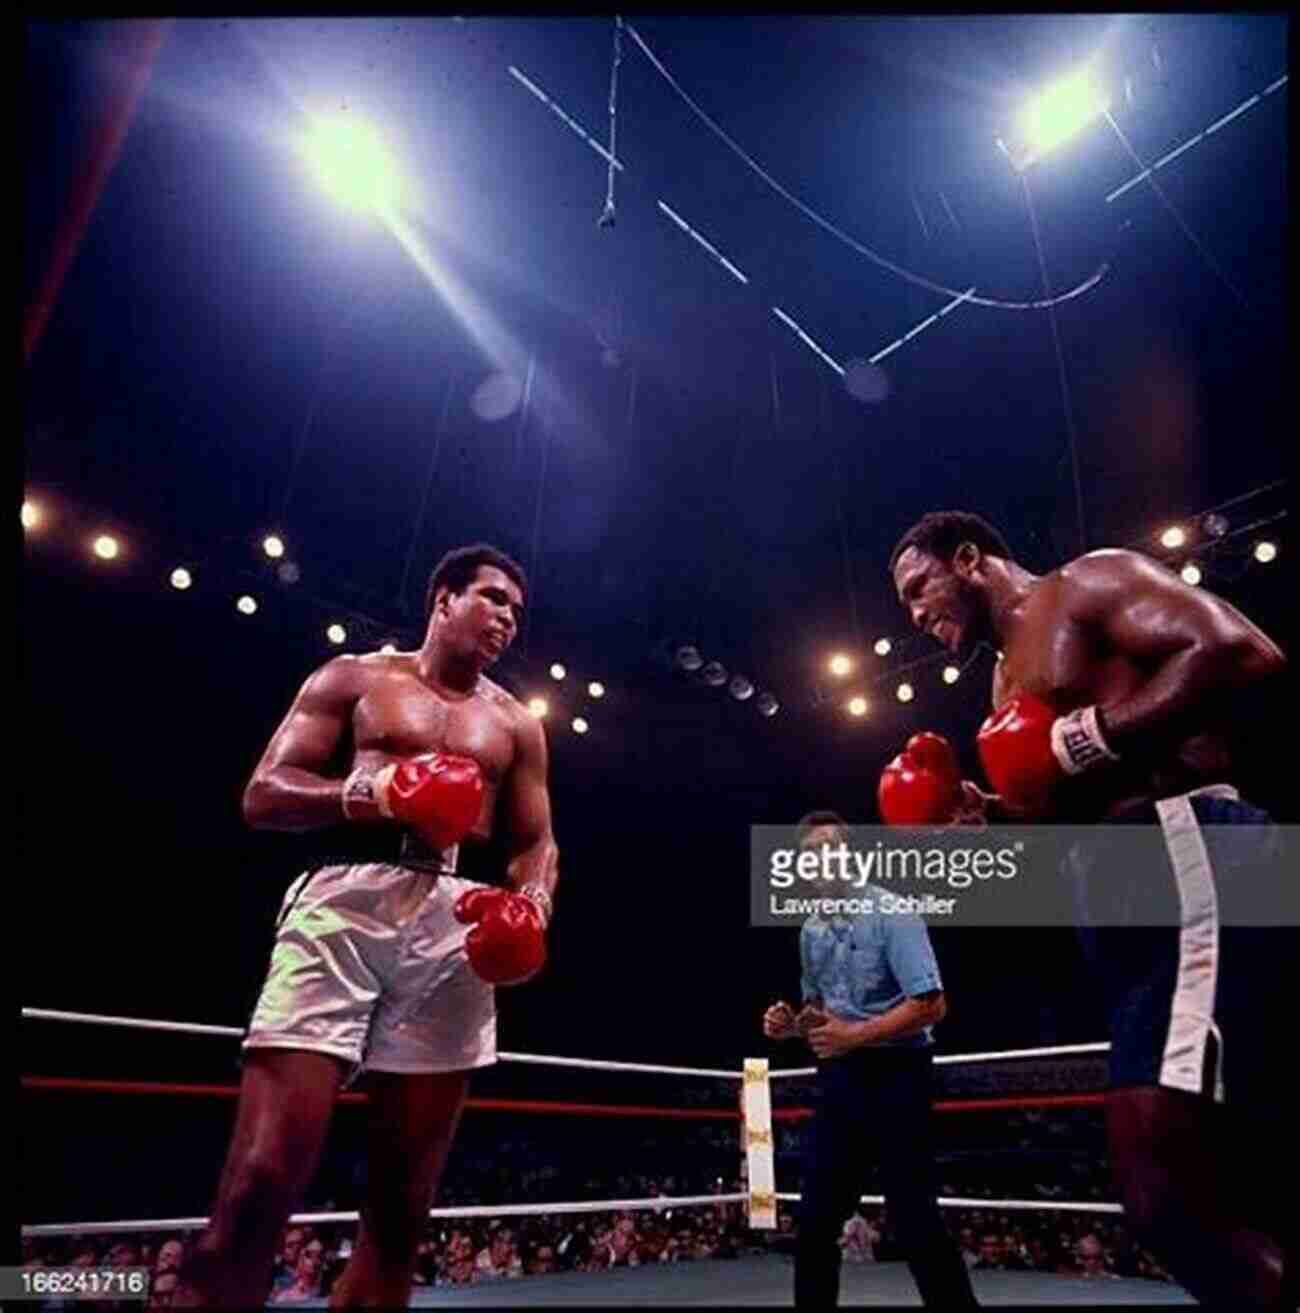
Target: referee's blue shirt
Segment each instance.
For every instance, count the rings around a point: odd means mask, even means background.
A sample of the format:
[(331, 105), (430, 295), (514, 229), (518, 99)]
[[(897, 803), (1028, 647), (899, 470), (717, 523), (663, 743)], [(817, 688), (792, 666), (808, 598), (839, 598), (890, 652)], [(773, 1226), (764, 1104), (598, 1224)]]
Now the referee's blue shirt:
[[(819, 998), (831, 1014), (861, 1021), (878, 1017), (910, 997), (942, 989), (941, 978), (925, 924), (919, 917), (870, 913), (850, 919), (810, 916), (800, 931), (803, 1002)], [(925, 1047), (932, 1045), (931, 1026), (902, 1038), (879, 1041), (880, 1046)]]

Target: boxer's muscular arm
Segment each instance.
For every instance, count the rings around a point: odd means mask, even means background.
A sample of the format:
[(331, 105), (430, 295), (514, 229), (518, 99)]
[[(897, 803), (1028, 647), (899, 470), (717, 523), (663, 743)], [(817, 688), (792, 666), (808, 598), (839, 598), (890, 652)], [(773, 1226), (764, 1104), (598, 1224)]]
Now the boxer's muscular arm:
[(1069, 612), (1102, 636), (1108, 646), (1153, 672), (1143, 685), (1121, 702), (1100, 707), (1100, 726), (1108, 744), (1121, 755), (1147, 743), (1197, 731), (1211, 703), (1282, 670), (1286, 659), (1274, 643), (1235, 608), (1211, 594), (1186, 584), (1166, 569), (1136, 553), (1115, 550), (1093, 553), (1071, 564), (1062, 574), (1070, 586)]
[(349, 724), (353, 710), (366, 690), (366, 677), (355, 656), (341, 656), (328, 662), (307, 679), (268, 745), (243, 794), (243, 812), (246, 822), (255, 828), (290, 831), (305, 831), (343, 822), (342, 780), (327, 778), (320, 773), (329, 762)]
[(541, 722), (526, 713), (521, 718), (516, 741), (516, 757), (509, 771), (503, 792), (510, 858), (507, 867), (507, 880), (517, 890), (530, 885), (539, 887), (552, 898), (558, 877), (558, 849), (553, 836), (547, 776), (547, 747)]

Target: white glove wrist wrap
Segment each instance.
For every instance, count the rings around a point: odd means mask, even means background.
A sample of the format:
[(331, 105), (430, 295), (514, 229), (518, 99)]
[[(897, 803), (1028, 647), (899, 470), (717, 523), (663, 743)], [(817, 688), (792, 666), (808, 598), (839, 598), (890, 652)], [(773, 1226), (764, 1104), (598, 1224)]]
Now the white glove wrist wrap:
[(387, 791), (396, 769), (395, 765), (389, 764), (376, 771), (367, 767), (359, 767), (350, 774), (344, 782), (342, 794), (342, 809), (346, 819), (356, 819), (359, 813), (364, 819), (366, 807), (375, 807), (381, 816), (391, 820), (392, 813), (387, 804)]
[(1098, 722), (1098, 708), (1094, 705), (1078, 709), (1056, 719), (1051, 728), (1051, 748), (1058, 763), (1066, 774), (1072, 776), (1105, 762), (1114, 762), (1120, 760), (1106, 742)]
[(519, 893), (534, 903), (542, 913), (544, 924), (549, 925), (553, 912), (553, 902), (545, 888), (538, 884), (530, 884), (520, 888)]

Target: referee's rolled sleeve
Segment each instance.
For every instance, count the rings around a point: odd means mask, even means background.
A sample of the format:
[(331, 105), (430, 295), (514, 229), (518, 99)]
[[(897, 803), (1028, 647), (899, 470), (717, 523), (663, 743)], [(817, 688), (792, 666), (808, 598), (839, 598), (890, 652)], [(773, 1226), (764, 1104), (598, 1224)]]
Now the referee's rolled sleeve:
[(886, 952), (890, 968), (901, 990), (912, 997), (943, 989), (942, 982), (926, 925), (920, 918), (903, 916), (890, 916), (882, 919), (886, 928), (885, 941)]

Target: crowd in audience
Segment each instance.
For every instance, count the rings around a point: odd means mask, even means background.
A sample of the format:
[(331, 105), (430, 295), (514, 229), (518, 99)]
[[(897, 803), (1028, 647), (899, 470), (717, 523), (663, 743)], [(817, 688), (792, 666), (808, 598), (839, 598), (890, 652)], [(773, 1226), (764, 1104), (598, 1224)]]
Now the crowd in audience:
[[(635, 1210), (534, 1216), (514, 1219), (431, 1219), (418, 1251), (415, 1287), (457, 1286), (536, 1277), (558, 1272), (597, 1273), (620, 1267), (730, 1259), (772, 1252), (792, 1255), (797, 1235), (797, 1212), (781, 1205), (776, 1230), (749, 1229), (743, 1204), (731, 1203), (673, 1208), (666, 1203)], [(1034, 1271), (1104, 1280), (1119, 1277), (1170, 1279), (1155, 1260), (1131, 1242), (1121, 1223), (1073, 1213), (1009, 1212), (994, 1209), (945, 1209), (966, 1261), (973, 1271)], [(175, 1289), (178, 1269), (193, 1235), (145, 1235), (124, 1239), (78, 1237), (66, 1242), (26, 1242), (24, 1266), (147, 1267), (153, 1276), (147, 1307), (168, 1307)], [(353, 1250), (355, 1223), (286, 1226), (275, 1262), (270, 1302), (287, 1304), (326, 1297)], [(884, 1208), (863, 1206), (846, 1222), (840, 1244), (849, 1264), (900, 1260)], [(648, 1197), (667, 1195), (670, 1182), (642, 1182)], [(724, 1192), (739, 1192), (741, 1183), (732, 1181)], [(100, 1301), (99, 1308), (119, 1307)]]
[[(548, 1214), (510, 1219), (431, 1219), (417, 1256), (416, 1286), (428, 1287), (512, 1280), (558, 1272), (597, 1273), (611, 1268), (735, 1258), (747, 1254), (794, 1253), (798, 1209), (781, 1203), (776, 1230), (750, 1229), (742, 1202), (676, 1206), (669, 1199), (746, 1192), (736, 1173), (739, 1149), (735, 1122), (702, 1120), (672, 1126), (670, 1144), (663, 1123), (584, 1123), (580, 1135), (571, 1135), (567, 1124), (488, 1120), (466, 1128), (453, 1151), (437, 1200), (439, 1207), (478, 1205), (488, 1201), (644, 1199), (666, 1201), (629, 1211)], [(940, 1195), (976, 1199), (1021, 1198), (1098, 1200), (1112, 1197), (1097, 1117), (1088, 1109), (1000, 1111), (997, 1117), (942, 1118)], [(1034, 1271), (1086, 1277), (1170, 1279), (1152, 1257), (1133, 1244), (1117, 1216), (1044, 1209), (1011, 1212), (991, 1206), (943, 1210), (969, 1266), (975, 1271)], [(167, 1307), (191, 1233), (81, 1237), (25, 1242), (25, 1264), (148, 1268), (153, 1275), (149, 1306)], [(286, 1227), (276, 1262), (271, 1302), (287, 1304), (326, 1296), (353, 1251), (355, 1223)], [(364, 1157), (343, 1137), (336, 1147), (337, 1162), (323, 1164), (302, 1211), (341, 1212), (364, 1190)], [(848, 1222), (841, 1242), (847, 1262), (897, 1261), (901, 1257), (884, 1209), (864, 1205)], [(807, 1120), (778, 1120), (774, 1147), (778, 1181), (797, 1182)], [(669, 1154), (685, 1168), (671, 1177), (656, 1169)], [(867, 1180), (863, 1192), (879, 1193), (879, 1182)], [(626, 1165), (622, 1174), (608, 1171), (610, 1161)]]

